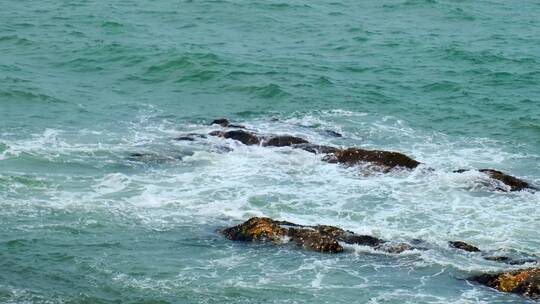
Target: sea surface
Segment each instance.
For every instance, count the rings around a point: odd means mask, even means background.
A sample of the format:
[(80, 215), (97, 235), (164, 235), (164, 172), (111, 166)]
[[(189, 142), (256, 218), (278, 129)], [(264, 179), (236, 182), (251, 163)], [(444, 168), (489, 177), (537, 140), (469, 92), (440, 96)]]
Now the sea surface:
[[(490, 303), (535, 303), (517, 295), (500, 293), (465, 280), (472, 275), (521, 267), (487, 261), (479, 254), (449, 249), (448, 240), (464, 240), (492, 253), (540, 258), (540, 192), (493, 192), (480, 172), (452, 173), (455, 169), (494, 168), (540, 185), (540, 5), (539, 1), (474, 0), (341, 0), (329, 1), (311, 0), (112, 0), (108, 1), (66, 0), (0, 0), (0, 303)], [(288, 246), (236, 243), (222, 237), (218, 230), (244, 221), (253, 216), (266, 216), (308, 225), (328, 224), (390, 240), (424, 239), (430, 250), (388, 255), (359, 245), (337, 255), (316, 253)], [(383, 174), (321, 162), (322, 157), (298, 149), (245, 146), (231, 140), (208, 138), (191, 142), (173, 140), (184, 133), (207, 133), (221, 128), (209, 123), (220, 116), (263, 133), (297, 135), (319, 144), (400, 151), (423, 163), (420, 169)], [(341, 133), (343, 137), (332, 137), (328, 130)]]

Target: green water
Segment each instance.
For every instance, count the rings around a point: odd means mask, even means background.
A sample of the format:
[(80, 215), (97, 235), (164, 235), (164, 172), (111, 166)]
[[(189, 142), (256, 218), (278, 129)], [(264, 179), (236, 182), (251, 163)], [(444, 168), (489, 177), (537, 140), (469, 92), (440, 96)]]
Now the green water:
[[(497, 292), (465, 281), (469, 275), (512, 268), (450, 249), (445, 241), (461, 238), (491, 252), (539, 258), (540, 194), (494, 192), (478, 182), (479, 174), (456, 174), (451, 171), (460, 168), (495, 168), (540, 185), (540, 4), (534, 1), (420, 1), (206, 1), (22, 1), (0, 0), (0, 303), (527, 303), (527, 299)], [(424, 239), (431, 247), (426, 251), (389, 256), (359, 246), (339, 255), (325, 255), (287, 247), (232, 243), (215, 231), (258, 215), (309, 224), (330, 224), (392, 240)], [(369, 175), (319, 161), (321, 157), (297, 150), (241, 146), (235, 142), (218, 139), (183, 143), (171, 139), (185, 132), (208, 133), (210, 120), (224, 116), (262, 132), (295, 134), (316, 143), (402, 151), (436, 170)], [(130, 153), (149, 153), (154, 157), (146, 162), (129, 158)], [(325, 129), (343, 133), (343, 138), (329, 137)]]

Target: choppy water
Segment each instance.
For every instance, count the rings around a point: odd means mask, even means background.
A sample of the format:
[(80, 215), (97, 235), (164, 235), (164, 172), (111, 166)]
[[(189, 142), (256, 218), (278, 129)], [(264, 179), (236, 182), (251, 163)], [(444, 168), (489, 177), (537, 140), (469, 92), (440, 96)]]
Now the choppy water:
[[(478, 182), (480, 175), (450, 173), (457, 168), (496, 168), (540, 185), (540, 5), (535, 1), (447, 1), (439, 0), (353, 1), (171, 1), (0, 1), (0, 16), (0, 303), (526, 303), (525, 299), (468, 283), (464, 278), (481, 272), (507, 269), (511, 267), (447, 248), (447, 240), (463, 239), (491, 252), (540, 257), (540, 193), (494, 193)], [(341, 255), (326, 255), (283, 247), (232, 243), (215, 231), (258, 215), (308, 224), (331, 224), (390, 240), (421, 238), (432, 244), (431, 250), (387, 256), (358, 246)], [(215, 130), (207, 124), (214, 118), (225, 116), (263, 132), (296, 134), (317, 143), (401, 151), (437, 170), (368, 175), (320, 161), (320, 157), (303, 151), (242, 146), (234, 142), (213, 138), (198, 143), (173, 141), (178, 134)], [(128, 158), (134, 152), (154, 154), (154, 159), (143, 163)], [(344, 138), (331, 138), (324, 130), (339, 131)]]

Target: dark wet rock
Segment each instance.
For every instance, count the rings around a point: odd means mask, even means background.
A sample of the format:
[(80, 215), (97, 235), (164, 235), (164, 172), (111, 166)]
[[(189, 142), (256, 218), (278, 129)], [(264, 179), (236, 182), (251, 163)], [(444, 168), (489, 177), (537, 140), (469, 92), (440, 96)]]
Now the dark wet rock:
[(128, 156), (128, 160), (132, 161), (150, 163), (170, 163), (178, 161), (182, 159), (183, 155), (170, 156), (151, 153), (132, 153)]
[(217, 124), (218, 125), (223, 126), (221, 127), (225, 127), (229, 126), (230, 123), (229, 120), (228, 120), (224, 118), (219, 118), (221, 119), (216, 119), (212, 121), (211, 125)]
[(506, 256), (488, 256), (483, 258), (486, 260), (503, 263), (511, 265), (521, 265), (531, 263), (538, 263), (538, 259), (531, 259), (527, 258), (521, 259), (514, 259), (510, 257)]
[(540, 268), (529, 268), (525, 269), (512, 271), (493, 274), (483, 274), (469, 278), (470, 281), (477, 282), (502, 292), (509, 292), (535, 299), (540, 299)]
[(291, 146), (294, 148), (302, 149), (311, 153), (320, 154), (329, 154), (334, 153), (339, 150), (338, 148), (329, 146), (319, 145), (308, 143), (306, 143), (302, 144), (296, 144)]
[(215, 124), (219, 125), (223, 127), (234, 128), (245, 128), (245, 126), (241, 125), (230, 124), (230, 123), (227, 119), (224, 118), (213, 120), (211, 124), (213, 125)]
[[(506, 191), (519, 191), (527, 189), (534, 190), (539, 190), (525, 181), (520, 179), (504, 173), (500, 171), (492, 169), (481, 169), (477, 171), (484, 173), (493, 179), (501, 182), (505, 185), (509, 187), (509, 189), (505, 187), (497, 187), (496, 190), (508, 192)], [(452, 172), (455, 173), (462, 173), (470, 171), (469, 169), (459, 169)]]
[(225, 131), (227, 132), (219, 131), (213, 131), (209, 133), (209, 135), (232, 139), (239, 141), (246, 145), (259, 145), (261, 142), (261, 138), (260, 138), (256, 135), (253, 133), (241, 130), (234, 130), (232, 131)]
[(498, 262), (506, 263), (510, 261), (511, 259), (510, 257), (504, 256), (488, 256), (483, 258), (486, 260)]
[(334, 137), (343, 137), (343, 135), (335, 131), (331, 130), (324, 130), (324, 133), (327, 135)]
[[(510, 187), (510, 191), (519, 191), (525, 189), (536, 189), (530, 185), (526, 182), (522, 180), (499, 171), (491, 169), (480, 169), (479, 171), (486, 174), (492, 178), (501, 182)], [(507, 189), (503, 189), (498, 186), (497, 190), (507, 191)]]
[(401, 153), (397, 152), (374, 150), (367, 150), (356, 148), (350, 148), (343, 150), (339, 150), (333, 154), (326, 157), (322, 160), (332, 163), (338, 163), (350, 166), (356, 165), (362, 163), (370, 163), (381, 167), (385, 169), (391, 169), (397, 167), (402, 167), (412, 169), (417, 167), (420, 163), (417, 161)]
[[(343, 251), (343, 247), (338, 242), (374, 247), (382, 245), (384, 241), (374, 237), (366, 235), (358, 235), (352, 232), (337, 227), (324, 225), (312, 226), (304, 226), (289, 222), (283, 221), (275, 221), (269, 218), (254, 217), (239, 225), (222, 230), (224, 236), (231, 240), (240, 241), (246, 241), (269, 242), (277, 244), (285, 243), (289, 242), (310, 250), (329, 253), (339, 253)], [(403, 245), (399, 252), (409, 249)]]
[(192, 133), (188, 133), (190, 134), (185, 134), (175, 138), (175, 140), (180, 141), (194, 141), (198, 138), (202, 138), (202, 139), (206, 138), (206, 135), (202, 134)]
[(175, 140), (180, 141), (195, 141), (195, 138), (190, 136), (181, 136), (176, 138), (175, 139)]
[(281, 147), (294, 145), (297, 144), (303, 144), (308, 143), (308, 141), (302, 138), (297, 137), (288, 135), (284, 135), (280, 136), (275, 136), (271, 137), (265, 141), (264, 141), (262, 145), (265, 146)]
[(469, 252), (479, 252), (482, 251), (478, 248), (474, 246), (469, 244), (462, 241), (450, 241), (448, 243), (450, 247), (462, 250)]

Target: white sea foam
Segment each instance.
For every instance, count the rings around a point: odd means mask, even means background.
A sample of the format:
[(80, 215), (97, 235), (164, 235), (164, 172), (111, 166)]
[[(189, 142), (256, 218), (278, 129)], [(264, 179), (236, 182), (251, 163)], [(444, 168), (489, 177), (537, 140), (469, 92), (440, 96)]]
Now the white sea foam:
[[(148, 119), (132, 125), (133, 131), (119, 141), (113, 137), (101, 143), (79, 142), (64, 131), (50, 129), (26, 139), (8, 141), (4, 156), (15, 157), (21, 153), (33, 153), (53, 161), (60, 155), (69, 160), (125, 162), (120, 156), (142, 147), (156, 153), (171, 153), (177, 149), (191, 149), (195, 152), (179, 162), (127, 172), (111, 172), (76, 181), (77, 177), (57, 175), (44, 178), (53, 185), (45, 191), (29, 186), (42, 195), (26, 196), (24, 204), (52, 205), (56, 208), (102, 208), (114, 214), (136, 217), (141, 224), (161, 230), (166, 230), (183, 222), (196, 224), (241, 222), (252, 216), (266, 216), (304, 224), (328, 224), (390, 240), (407, 240), (420, 238), (433, 245), (435, 249), (411, 254), (421, 257), (422, 263), (446, 265), (465, 271), (496, 270), (501, 268), (481, 259), (461, 259), (461, 253), (449, 250), (446, 241), (461, 239), (487, 250), (510, 248), (533, 255), (540, 244), (535, 235), (539, 228), (540, 214), (536, 211), (540, 201), (539, 193), (522, 192), (512, 193), (494, 192), (486, 176), (480, 172), (451, 173), (456, 168), (500, 167), (512, 168), (515, 161), (527, 161), (532, 156), (506, 152), (497, 141), (479, 138), (455, 138), (442, 134), (420, 132), (393, 118), (374, 119), (363, 113), (329, 111), (291, 117), (278, 121), (259, 119), (245, 122), (248, 126), (262, 132), (300, 135), (315, 143), (356, 146), (401, 151), (426, 164), (413, 171), (395, 171), (387, 174), (362, 172), (360, 168), (347, 168), (322, 162), (320, 156), (300, 150), (242, 145), (234, 141), (211, 137), (197, 142), (176, 142), (169, 140), (182, 132), (206, 133), (220, 127), (192, 124), (173, 128), (169, 122), (143, 127)], [(346, 133), (345, 138), (332, 138), (318, 131), (326, 128)], [(213, 152), (209, 147), (226, 146), (234, 150), (228, 153)], [(525, 178), (539, 182), (538, 173), (530, 172)], [(73, 192), (63, 187), (64, 183), (76, 185)], [(94, 158), (99, 152), (105, 150), (114, 153)], [(96, 136), (102, 133), (85, 130), (86, 134)], [(361, 251), (378, 254), (366, 248), (357, 249)], [(344, 126), (341, 119), (349, 121)], [(10, 181), (12, 187), (18, 183)]]

